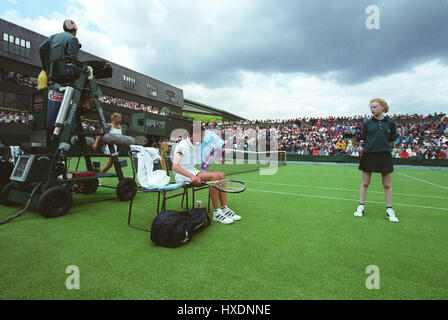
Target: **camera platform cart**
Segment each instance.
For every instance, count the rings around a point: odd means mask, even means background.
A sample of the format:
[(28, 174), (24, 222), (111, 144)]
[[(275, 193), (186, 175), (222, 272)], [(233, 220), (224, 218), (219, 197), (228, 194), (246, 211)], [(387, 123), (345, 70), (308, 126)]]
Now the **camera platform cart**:
[[(109, 63), (102, 61), (93, 61), (81, 62), (64, 56), (63, 48), (53, 48), (49, 54), (49, 62), (46, 68), (49, 80), (55, 83), (53, 90), (47, 87), (33, 92), (31, 96), (30, 116), (30, 142), (21, 146), (25, 152), (16, 162), (10, 178), (11, 182), (4, 186), (0, 193), (0, 199), (5, 204), (17, 203), (25, 205), (24, 212), (29, 206), (36, 207), (46, 217), (56, 217), (64, 215), (69, 211), (72, 205), (73, 193), (75, 186), (85, 194), (94, 193), (98, 187), (98, 178), (118, 177), (119, 182), (116, 187), (117, 197), (122, 201), (129, 201), (135, 196), (136, 186), (134, 179), (123, 177), (122, 164), (118, 157), (118, 153), (114, 145), (120, 143), (108, 140), (110, 155), (94, 154), (85, 138), (90, 134), (83, 132), (80, 116), (83, 108), (82, 100), (92, 98), (104, 135), (108, 134), (108, 129), (99, 98), (102, 94), (95, 79), (112, 77), (112, 69)], [(80, 151), (80, 156), (84, 158), (86, 171), (69, 172), (67, 161), (72, 146), (73, 134), (77, 136), (76, 140)], [(91, 161), (92, 156), (99, 157), (112, 157), (115, 173), (102, 173), (94, 169)]]

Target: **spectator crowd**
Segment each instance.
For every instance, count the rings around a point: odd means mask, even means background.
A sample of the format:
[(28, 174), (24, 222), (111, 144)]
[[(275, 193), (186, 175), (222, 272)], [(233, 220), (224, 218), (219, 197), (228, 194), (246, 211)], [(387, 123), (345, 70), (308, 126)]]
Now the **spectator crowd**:
[[(8, 111), (0, 110), (0, 125), (10, 124), (27, 125), (29, 120), (29, 115), (24, 112), (12, 112)], [(87, 130), (91, 132), (100, 132), (101, 127), (99, 121), (86, 120), (82, 120), (81, 122), (84, 130)]]
[(0, 81), (6, 81), (10, 82), (29, 87), (32, 87), (37, 88), (37, 78), (35, 77), (24, 75), (20, 73), (9, 70), (6, 70), (2, 68), (0, 68)]
[(28, 121), (28, 115), (23, 112), (16, 112), (4, 111), (0, 110), (0, 124), (8, 124), (13, 123), (23, 125), (21, 124), (26, 125)]
[[(99, 98), (100, 102), (117, 106), (150, 113), (161, 115), (168, 115), (164, 110), (157, 107), (144, 104), (120, 98), (104, 95)], [(37, 78), (35, 77), (24, 75), (20, 73), (0, 68), (0, 81), (6, 81), (25, 86), (35, 88), (37, 88)], [(179, 118), (183, 118), (182, 113), (170, 111), (170, 116)]]
[(124, 99), (104, 95), (99, 98), (100, 102), (114, 105), (126, 108), (128, 108), (141, 111), (148, 112), (156, 114), (165, 115), (165, 113), (161, 112), (159, 108), (144, 104), (131, 101)]
[[(363, 152), (361, 137), (362, 119), (366, 116), (355, 116), (353, 117), (299, 118), (286, 120), (244, 121), (218, 123), (214, 122), (207, 124), (207, 127), (220, 131), (223, 139), (226, 143), (225, 148), (231, 148), (241, 150), (262, 150), (258, 148), (265, 143), (267, 151), (274, 147), (271, 137), (274, 129), (277, 133), (277, 150), (304, 155), (326, 156), (333, 155), (361, 156)], [(398, 158), (448, 159), (448, 117), (443, 113), (425, 116), (401, 114), (390, 117), (397, 123), (397, 138), (393, 145), (392, 156)]]

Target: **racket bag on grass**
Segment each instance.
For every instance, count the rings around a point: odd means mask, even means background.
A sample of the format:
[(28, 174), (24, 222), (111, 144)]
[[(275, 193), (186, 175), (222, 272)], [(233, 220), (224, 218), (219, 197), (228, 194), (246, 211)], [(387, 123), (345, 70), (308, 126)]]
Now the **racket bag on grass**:
[(208, 216), (205, 208), (195, 208), (187, 213), (183, 212), (171, 211), (170, 210), (161, 212), (153, 221), (151, 229), (151, 234), (150, 238), (156, 245), (165, 247), (176, 248), (192, 239), (192, 236), (206, 228), (210, 223), (210, 217)]

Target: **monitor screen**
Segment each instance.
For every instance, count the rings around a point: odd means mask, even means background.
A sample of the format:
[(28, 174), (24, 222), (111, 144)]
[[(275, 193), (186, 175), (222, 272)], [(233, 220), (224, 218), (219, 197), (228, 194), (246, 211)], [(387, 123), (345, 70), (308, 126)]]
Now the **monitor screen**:
[(10, 179), (12, 180), (24, 182), (29, 171), (29, 167), (31, 166), (33, 155), (24, 155), (20, 156), (11, 175)]

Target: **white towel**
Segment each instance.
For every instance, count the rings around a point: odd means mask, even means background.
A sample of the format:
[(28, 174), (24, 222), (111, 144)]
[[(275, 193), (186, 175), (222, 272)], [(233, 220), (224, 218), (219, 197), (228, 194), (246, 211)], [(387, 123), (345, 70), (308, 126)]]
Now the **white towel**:
[(155, 161), (160, 161), (161, 159), (158, 149), (150, 147), (145, 147), (137, 145), (131, 145), (130, 148), (134, 151), (138, 151), (137, 156), (138, 163), (137, 172), (137, 177), (139, 182), (141, 186), (145, 188), (149, 188), (160, 187), (168, 184), (170, 179), (166, 172), (162, 170), (153, 171)]

